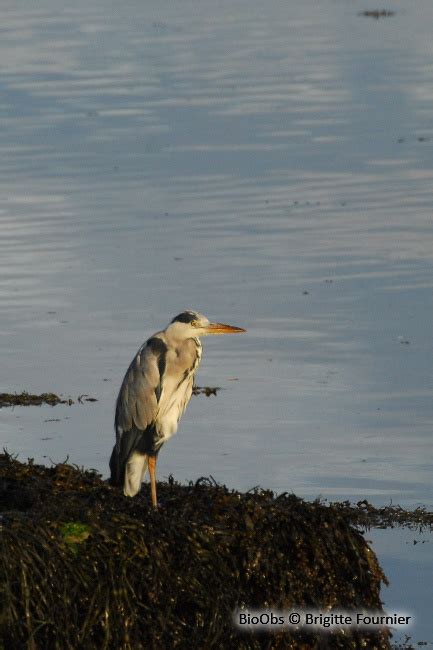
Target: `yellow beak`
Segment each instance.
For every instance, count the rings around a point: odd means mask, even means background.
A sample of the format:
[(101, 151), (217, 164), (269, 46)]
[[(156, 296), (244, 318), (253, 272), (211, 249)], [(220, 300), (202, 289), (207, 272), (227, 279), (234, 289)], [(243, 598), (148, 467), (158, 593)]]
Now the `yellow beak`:
[(204, 329), (204, 333), (209, 335), (232, 334), (246, 332), (246, 330), (242, 328), (237, 327), (221, 323), (211, 323), (206, 327)]

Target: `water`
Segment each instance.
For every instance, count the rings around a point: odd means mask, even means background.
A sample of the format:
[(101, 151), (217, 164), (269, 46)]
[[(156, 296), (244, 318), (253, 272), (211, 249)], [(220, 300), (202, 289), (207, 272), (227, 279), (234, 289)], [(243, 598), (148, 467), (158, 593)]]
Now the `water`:
[[(0, 267), (2, 390), (54, 391), (75, 398), (84, 392), (98, 398), (95, 404), (2, 410), (0, 424), (2, 446), (39, 462), (69, 460), (107, 473), (115, 398), (125, 369), (140, 343), (185, 308), (195, 308), (212, 318), (248, 328), (248, 335), (208, 340), (197, 383), (222, 387), (217, 398), (193, 398), (175, 439), (162, 450), (159, 466), (161, 478), (173, 473), (180, 481), (211, 474), (219, 481), (243, 490), (258, 485), (310, 498), (357, 499), (433, 507), (433, 479), (431, 455), (432, 391), (433, 171), (431, 3), (393, 3), (394, 16), (376, 21), (359, 15), (366, 5), (329, 0), (296, 2), (132, 2), (59, 3), (51, 1), (3, 4), (0, 46)], [(401, 585), (401, 566), (389, 561), (389, 578)], [(385, 564), (390, 557), (385, 546), (379, 551)], [(411, 547), (403, 554), (409, 567)]]

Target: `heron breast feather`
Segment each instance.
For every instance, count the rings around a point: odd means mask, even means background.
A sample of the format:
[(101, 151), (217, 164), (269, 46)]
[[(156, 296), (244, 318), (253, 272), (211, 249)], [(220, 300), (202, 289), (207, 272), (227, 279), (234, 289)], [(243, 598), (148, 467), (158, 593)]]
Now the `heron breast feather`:
[(164, 384), (158, 408), (158, 413), (156, 421), (158, 431), (165, 437), (169, 437), (174, 434), (177, 430), (179, 420), (183, 413), (190, 399), (192, 392), (192, 387), (193, 379), (191, 375), (189, 380), (184, 382), (179, 386), (173, 381), (169, 381), (168, 384)]

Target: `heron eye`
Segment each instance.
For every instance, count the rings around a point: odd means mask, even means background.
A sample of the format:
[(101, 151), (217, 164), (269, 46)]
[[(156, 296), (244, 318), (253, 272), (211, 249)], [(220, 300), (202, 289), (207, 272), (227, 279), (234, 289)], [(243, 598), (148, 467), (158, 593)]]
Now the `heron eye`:
[(190, 323), (192, 327), (197, 327), (198, 325), (198, 321), (196, 320), (192, 320), (194, 321), (190, 321), (192, 322)]

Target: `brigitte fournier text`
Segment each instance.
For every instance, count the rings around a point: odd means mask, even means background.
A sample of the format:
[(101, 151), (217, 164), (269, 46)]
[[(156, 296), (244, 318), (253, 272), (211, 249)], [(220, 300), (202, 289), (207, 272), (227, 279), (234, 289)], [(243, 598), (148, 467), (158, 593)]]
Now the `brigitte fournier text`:
[(329, 631), (347, 628), (378, 628), (383, 627), (406, 628), (410, 627), (414, 620), (412, 615), (403, 612), (349, 611), (330, 612), (326, 611), (310, 611), (298, 609), (293, 609), (289, 611), (259, 610), (261, 611), (239, 610), (235, 612), (234, 621), (238, 628), (247, 630), (268, 628), (279, 629), (286, 627), (293, 629), (305, 629)]

